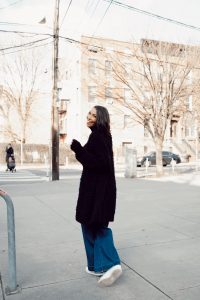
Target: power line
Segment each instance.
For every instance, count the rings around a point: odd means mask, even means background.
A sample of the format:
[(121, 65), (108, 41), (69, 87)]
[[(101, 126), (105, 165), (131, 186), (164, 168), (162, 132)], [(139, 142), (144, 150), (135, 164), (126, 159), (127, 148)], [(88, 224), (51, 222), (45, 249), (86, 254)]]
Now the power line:
[[(104, 47), (96, 45), (91, 44), (91, 39), (92, 41), (93, 37), (91, 37), (88, 43), (82, 42), (74, 39), (59, 35), (59, 38), (61, 38), (69, 42), (69, 43), (73, 43), (81, 45), (94, 47), (96, 49), (100, 51), (105, 51), (106, 49)], [(43, 39), (36, 41), (30, 42), (26, 44), (20, 45), (9, 47), (10, 49), (22, 46), (27, 46), (25, 45), (33, 44), (40, 41), (46, 40), (52, 37), (54, 37), (54, 35), (45, 33), (45, 34), (32, 33), (30, 34), (45, 35), (50, 37), (48, 38)], [(10, 31), (0, 30), (1, 33), (1, 31), (5, 32), (20, 33), (29, 33), (31, 32), (14, 31)], [(121, 54), (125, 54), (121, 51), (118, 51), (113, 49), (112, 51)], [(4, 51), (6, 48), (4, 49), (0, 49), (0, 50)], [(22, 51), (24, 49), (22, 49), (18, 51)], [(105, 1), (107, 0), (103, 0)], [(39, 47), (38, 45), (37, 47)], [(17, 50), (16, 52), (18, 52)]]
[(18, 3), (24, 0), (19, 0), (17, 1), (16, 1), (6, 6), (2, 7), (0, 7), (0, 9), (5, 9)]
[(92, 17), (96, 10), (98, 6), (101, 1), (102, 0), (98, 0), (93, 10), (91, 16), (90, 14), (90, 19)]
[(26, 34), (40, 35), (49, 36), (53, 37), (53, 34), (46, 33), (42, 33), (30, 32), (26, 31), (12, 30), (6, 30), (0, 29), (0, 32), (9, 33), (14, 33), (19, 34), (17, 33)]
[[(8, 26), (6, 25), (13, 26), (24, 26), (35, 27), (39, 26), (37, 27), (41, 26), (40, 27), (42, 26), (38, 23), (39, 24), (33, 24), (19, 23), (7, 22), (3, 21), (5, 22), (0, 22), (0, 25), (4, 26), (2, 25)], [(52, 29), (52, 28), (48, 26), (44, 26), (47, 28)]]
[[(120, 6), (127, 9), (135, 11), (139, 13), (148, 15), (155, 18), (163, 20), (169, 22), (195, 30), (200, 31), (200, 27), (199, 27), (181, 22), (176, 20), (164, 17), (147, 11), (128, 5), (115, 0), (102, 0), (110, 3), (101, 19), (98, 24), (92, 36), (94, 36), (95, 33), (102, 22), (107, 12), (111, 5), (112, 4), (116, 4), (114, 5)], [(4, 30), (0, 29), (0, 32), (11, 33), (16, 33), (42, 35), (46, 35), (53, 36), (52, 34), (42, 33), (31, 32), (14, 30)], [(32, 26), (32, 25), (16, 23), (2, 22), (0, 22), (0, 24), (4, 25), (25, 25)], [(71, 6), (72, 0), (71, 0), (68, 6), (67, 10), (63, 19), (62, 22), (63, 24), (63, 21), (66, 16), (70, 6)], [(17, 3), (24, 0), (19, 0), (6, 7), (8, 7)], [(99, 3), (98, 1), (97, 5), (97, 7)], [(1, 9), (4, 7), (0, 8)]]
[[(84, 26), (85, 22), (83, 12), (81, 13), (83, 14), (81, 14), (79, 22), (74, 30), (75, 33), (78, 27), (78, 29), (85, 27)], [(84, 7), (84, 11), (87, 11), (91, 9), (89, 8), (93, 6), (91, 5), (90, 4), (90, 0), (88, 0)], [(92, 17), (96, 10), (101, 0), (98, 0), (96, 4), (95, 3), (95, 7), (90, 15), (90, 19)], [(68, 69), (69, 68), (73, 61), (72, 59), (71, 59), (68, 65)], [(68, 41), (71, 43), (74, 41)], [(71, 57), (73, 56), (73, 52), (71, 56)], [(94, 2), (94, 0), (93, 0), (92, 5)]]
[(108, 2), (110, 2), (110, 3), (107, 8), (99, 22), (96, 27), (93, 34), (92, 33), (92, 38), (96, 32), (97, 31), (99, 27), (106, 15), (109, 9), (113, 2), (113, 0), (112, 0)]
[(70, 0), (69, 4), (68, 5), (67, 9), (63, 18), (61, 22), (60, 27), (61, 27), (64, 21), (64, 19), (65, 19), (70, 7), (72, 3), (72, 0)]
[(25, 26), (23, 25), (28, 26), (30, 25), (26, 24), (22, 23), (24, 24), (20, 23), (16, 23), (8, 22), (0, 22), (0, 25), (14, 25), (12, 26), (21, 25)]
[[(94, 14), (98, 6), (101, 1), (102, 0), (98, 0), (97, 3), (96, 3), (94, 8), (91, 14), (90, 13), (90, 17), (91, 19)], [(81, 27), (81, 23), (83, 23), (83, 19), (82, 17), (79, 23), (78, 22), (77, 28), (80, 28)], [(88, 1), (85, 7), (85, 11), (86, 10), (89, 3), (89, 1)]]
[(0, 51), (3, 51), (12, 49), (26, 46), (32, 45), (39, 42), (49, 39), (51, 38), (49, 36), (48, 38), (40, 39), (41, 40), (32, 41), (27, 43), (14, 46), (3, 48), (0, 49)]
[(30, 50), (36, 48), (45, 46), (53, 43), (53, 41), (49, 42), (44, 44), (38, 45), (35, 46), (35, 45), (32, 47), (28, 47), (25, 49), (17, 49), (19, 50), (4, 53), (0, 53), (0, 56), (5, 55), (11, 54), (19, 52), (26, 50)]
[[(91, 44), (91, 40), (95, 37), (91, 37), (88, 43), (82, 42), (78, 40), (74, 39), (59, 35), (59, 38), (61, 38), (68, 41), (68, 42), (73, 43), (74, 43), (87, 46), (95, 47), (95, 48), (100, 50), (101, 52), (103, 49), (103, 47), (101, 46), (99, 46)], [(15, 31), (11, 30), (13, 31), (5, 30), (0, 30), (0, 32), (4, 32), (7, 33), (7, 32), (11, 33), (15, 33), (20, 34), (18, 33), (25, 34), (42, 35), (48, 36), (50, 39), (50, 37), (54, 37), (54, 35), (53, 34), (45, 33), (40, 33), (20, 31)], [(118, 51), (112, 50), (112, 51), (116, 52), (120, 52)], [(107, 0), (103, 0), (105, 1)]]
[(88, 10), (89, 10), (91, 6), (90, 1), (91, 0), (88, 0), (85, 6), (85, 9)]
[(110, 2), (118, 6), (120, 6), (127, 9), (135, 11), (139, 13), (147, 15), (155, 18), (160, 19), (164, 21), (170, 22), (175, 24), (178, 25), (182, 26), (199, 31), (200, 31), (200, 27), (199, 27), (192, 25), (187, 24), (176, 20), (164, 17), (147, 11), (125, 4), (118, 1), (113, 0), (113, 1), (108, 0), (104, 0), (102, 1)]
[[(94, 36), (94, 35), (102, 22), (110, 7), (113, 1), (114, 0), (112, 0), (108, 2), (110, 2), (110, 3), (107, 8), (100, 20), (95, 29), (90, 39), (89, 44), (91, 42)], [(83, 55), (85, 52), (84, 50)]]

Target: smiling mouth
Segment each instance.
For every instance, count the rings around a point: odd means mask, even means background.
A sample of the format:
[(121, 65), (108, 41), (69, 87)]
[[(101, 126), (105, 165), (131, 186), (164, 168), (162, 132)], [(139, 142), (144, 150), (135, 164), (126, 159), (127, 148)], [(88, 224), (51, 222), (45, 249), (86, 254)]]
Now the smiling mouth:
[(95, 123), (91, 121), (87, 121), (87, 125), (89, 126), (93, 126), (94, 124)]

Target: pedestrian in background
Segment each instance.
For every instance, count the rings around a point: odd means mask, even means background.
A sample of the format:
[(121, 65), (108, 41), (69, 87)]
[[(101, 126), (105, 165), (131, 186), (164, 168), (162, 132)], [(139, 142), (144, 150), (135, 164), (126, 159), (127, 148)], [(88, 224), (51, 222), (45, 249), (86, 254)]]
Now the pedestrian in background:
[(76, 220), (81, 224), (87, 259), (87, 263), (86, 272), (92, 275), (100, 276), (99, 284), (103, 286), (109, 286), (113, 284), (121, 274), (122, 270), (119, 257), (113, 241), (112, 230), (108, 228), (109, 222), (114, 221), (114, 217), (116, 205), (116, 184), (114, 168), (112, 141), (110, 130), (110, 119), (108, 111), (104, 106), (94, 106), (89, 112), (87, 116), (87, 125), (92, 131), (86, 144), (83, 147), (78, 140), (73, 139), (71, 144), (71, 148), (75, 153), (76, 159), (82, 164), (83, 169), (80, 181), (79, 194), (76, 209)]
[(9, 167), (9, 159), (12, 158), (13, 160), (14, 156), (14, 150), (10, 142), (6, 147), (6, 151), (5, 149), (6, 153), (6, 157), (7, 169), (6, 171), (8, 171)]

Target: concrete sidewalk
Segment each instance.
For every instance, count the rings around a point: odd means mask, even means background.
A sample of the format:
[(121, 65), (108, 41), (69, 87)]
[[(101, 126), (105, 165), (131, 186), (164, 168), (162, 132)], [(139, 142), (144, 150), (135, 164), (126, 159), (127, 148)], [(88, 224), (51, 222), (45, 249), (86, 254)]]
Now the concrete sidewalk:
[[(115, 243), (122, 261), (123, 275), (113, 286), (105, 288), (98, 287), (97, 279), (85, 273), (86, 261), (80, 226), (74, 219), (79, 180), (74, 179), (28, 184), (20, 184), (8, 186), (7, 192), (13, 200), (15, 211), (17, 263), (17, 282), (22, 288), (21, 293), (4, 297), (11, 300), (94, 300), (101, 300), (105, 299), (114, 300), (165, 300), (169, 299), (180, 300), (199, 300), (200, 294), (200, 188), (200, 174), (192, 174), (174, 176), (159, 180), (153, 179), (135, 179), (117, 178), (118, 194), (117, 208), (115, 221), (112, 225)], [(0, 270), (2, 277), (4, 292), (8, 281), (8, 261), (6, 207), (1, 199), (2, 204), (0, 212)], [(0, 300), (4, 296), (0, 294)]]

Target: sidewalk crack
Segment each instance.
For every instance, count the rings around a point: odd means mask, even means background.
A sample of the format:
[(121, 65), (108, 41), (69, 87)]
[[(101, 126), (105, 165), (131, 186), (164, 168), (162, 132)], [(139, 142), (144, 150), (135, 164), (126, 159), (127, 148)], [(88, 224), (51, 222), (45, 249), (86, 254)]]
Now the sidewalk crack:
[(121, 261), (128, 269), (132, 271), (136, 274), (141, 278), (147, 282), (149, 284), (160, 292), (168, 298), (168, 299), (173, 300), (175, 299), (172, 298), (157, 286), (149, 280), (143, 276), (143, 275), (138, 272), (133, 268), (131, 267), (122, 260)]

